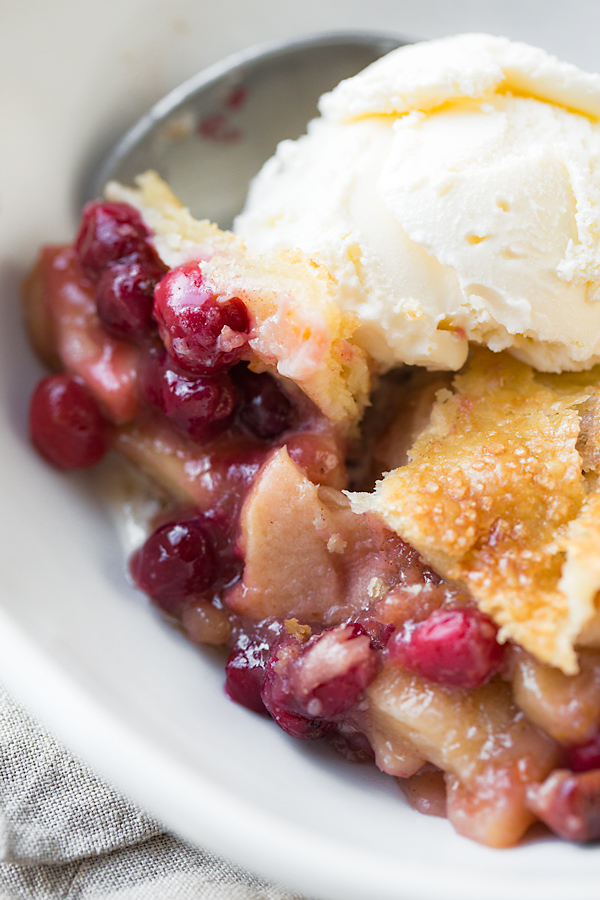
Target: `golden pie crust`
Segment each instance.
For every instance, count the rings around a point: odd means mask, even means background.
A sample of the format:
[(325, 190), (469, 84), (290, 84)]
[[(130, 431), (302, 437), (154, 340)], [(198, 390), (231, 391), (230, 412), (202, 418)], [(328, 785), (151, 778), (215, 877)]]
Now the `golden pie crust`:
[(452, 389), (438, 390), (429, 422), (410, 449), (408, 464), (385, 475), (372, 494), (350, 494), (354, 511), (376, 513), (444, 577), (465, 586), (481, 608), (500, 625), (500, 640), (512, 639), (543, 661), (571, 674), (578, 671), (575, 645), (597, 628), (595, 599), (600, 586), (600, 516), (598, 414), (600, 391), (597, 370), (576, 375), (544, 376), (509, 355), (475, 349), (466, 368), (453, 379)]

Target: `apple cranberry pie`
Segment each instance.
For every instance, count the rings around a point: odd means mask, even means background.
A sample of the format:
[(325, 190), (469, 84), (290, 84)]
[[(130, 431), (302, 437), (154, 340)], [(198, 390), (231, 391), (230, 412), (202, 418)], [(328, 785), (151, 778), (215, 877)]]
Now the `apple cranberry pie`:
[(42, 380), (31, 399), (30, 427), (34, 444), (51, 463), (65, 469), (89, 467), (116, 450), (150, 478), (163, 505), (129, 564), (134, 581), (193, 642), (227, 646), (225, 691), (234, 702), (271, 717), (287, 734), (302, 739), (322, 738), (350, 759), (369, 760), (397, 779), (411, 803), (423, 811), (447, 815), (458, 832), (493, 847), (511, 846), (538, 819), (567, 840), (584, 841), (600, 838), (600, 553), (600, 384), (598, 372), (546, 376), (505, 354), (476, 349), (456, 377), (407, 368), (380, 376), (353, 338), (358, 322), (335, 304), (332, 275), (309, 258), (281, 251), (252, 256), (235, 236), (193, 219), (156, 175), (147, 173), (133, 190), (109, 184), (106, 199), (86, 206), (74, 245), (45, 247), (26, 286), (26, 309), (33, 346), (54, 373)]

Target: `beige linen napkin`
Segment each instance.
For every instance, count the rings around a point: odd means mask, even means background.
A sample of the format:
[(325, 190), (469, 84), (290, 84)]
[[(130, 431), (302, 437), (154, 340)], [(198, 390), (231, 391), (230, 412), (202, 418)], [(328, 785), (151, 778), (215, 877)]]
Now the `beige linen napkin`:
[(297, 897), (165, 832), (162, 827), (115, 792), (65, 750), (0, 688), (0, 900), (302, 900)]

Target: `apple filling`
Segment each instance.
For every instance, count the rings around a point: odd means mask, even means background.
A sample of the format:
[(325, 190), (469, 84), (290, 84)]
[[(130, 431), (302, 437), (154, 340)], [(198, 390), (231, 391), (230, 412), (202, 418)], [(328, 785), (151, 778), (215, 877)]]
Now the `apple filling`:
[(52, 371), (35, 389), (29, 414), (32, 440), (45, 459), (62, 469), (88, 468), (115, 450), (148, 476), (162, 500), (162, 510), (130, 562), (131, 577), (162, 613), (194, 642), (227, 647), (225, 689), (231, 700), (272, 719), (288, 734), (304, 740), (322, 738), (350, 759), (369, 761), (399, 780), (411, 804), (426, 813), (447, 815), (458, 832), (492, 847), (512, 846), (537, 819), (570, 841), (600, 838), (600, 671), (595, 604), (600, 578), (593, 554), (597, 452), (594, 375), (538, 378), (530, 368), (499, 355), (481, 354), (458, 379), (408, 369), (375, 379), (365, 355), (351, 340), (356, 323), (340, 314), (329, 299), (327, 274), (302, 258), (252, 258), (237, 239), (191, 218), (156, 177), (146, 175), (138, 193), (113, 186), (109, 201), (87, 205), (74, 245), (44, 248), (24, 290), (32, 346)]

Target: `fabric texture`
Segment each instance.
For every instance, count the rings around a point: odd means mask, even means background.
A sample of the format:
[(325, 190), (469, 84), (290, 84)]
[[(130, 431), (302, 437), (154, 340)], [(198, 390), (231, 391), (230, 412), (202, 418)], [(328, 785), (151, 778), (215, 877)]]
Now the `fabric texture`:
[(132, 805), (65, 750), (0, 688), (0, 900), (302, 900), (297, 897), (167, 833), (159, 823)]

